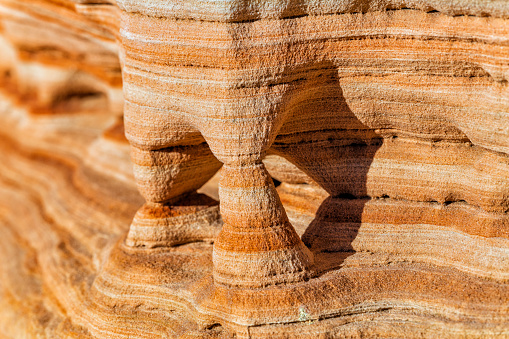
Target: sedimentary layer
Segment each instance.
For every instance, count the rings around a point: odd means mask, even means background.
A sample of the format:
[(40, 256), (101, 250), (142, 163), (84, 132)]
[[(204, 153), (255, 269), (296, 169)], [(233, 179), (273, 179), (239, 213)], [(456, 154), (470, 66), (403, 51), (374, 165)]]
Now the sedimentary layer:
[(318, 337), (509, 338), (509, 16), (506, 1), (214, 1), (137, 1), (1, 0), (0, 5), (0, 119), (0, 337), (145, 338), (314, 338)]

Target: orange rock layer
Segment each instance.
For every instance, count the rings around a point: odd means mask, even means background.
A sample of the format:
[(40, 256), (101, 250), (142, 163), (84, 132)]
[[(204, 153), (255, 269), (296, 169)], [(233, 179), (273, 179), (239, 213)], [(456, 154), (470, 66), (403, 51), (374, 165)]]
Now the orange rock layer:
[(430, 0), (408, 1), (159, 1), (0, 0), (0, 259), (0, 337), (145, 338), (368, 338), (377, 337), (434, 338), (509, 338), (509, 6), (502, 0), (480, 2)]

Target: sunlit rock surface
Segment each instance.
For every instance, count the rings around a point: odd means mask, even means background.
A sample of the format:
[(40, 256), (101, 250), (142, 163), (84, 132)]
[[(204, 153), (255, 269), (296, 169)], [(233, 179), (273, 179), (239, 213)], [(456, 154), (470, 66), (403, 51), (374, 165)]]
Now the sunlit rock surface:
[(0, 337), (13, 338), (395, 338), (509, 338), (509, 4), (504, 0), (268, 1), (0, 0)]

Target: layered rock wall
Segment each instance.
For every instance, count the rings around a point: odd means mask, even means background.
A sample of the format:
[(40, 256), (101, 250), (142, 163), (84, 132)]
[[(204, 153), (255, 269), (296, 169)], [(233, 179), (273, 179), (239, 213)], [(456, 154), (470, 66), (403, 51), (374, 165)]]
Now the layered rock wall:
[(0, 0), (1, 91), (0, 158), (0, 334), (9, 337), (149, 338), (168, 337), (250, 337), (254, 338), (377, 337), (509, 337), (509, 5), (504, 1), (201, 1), (108, 1), (32, 0), (28, 2)]

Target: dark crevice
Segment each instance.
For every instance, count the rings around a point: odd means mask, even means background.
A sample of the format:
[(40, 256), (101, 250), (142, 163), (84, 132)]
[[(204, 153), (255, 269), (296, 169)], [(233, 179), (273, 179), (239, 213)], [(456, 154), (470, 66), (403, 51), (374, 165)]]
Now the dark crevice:
[(340, 195), (334, 197), (334, 198), (350, 200), (358, 199), (357, 197), (352, 194), (348, 193), (343, 193), (339, 194)]
[[(459, 200), (449, 200), (442, 203), (442, 205), (446, 206), (450, 205), (454, 203), (463, 203), (471, 205), (466, 201), (461, 199)], [(476, 207), (478, 207), (477, 205)]]
[(272, 178), (273, 182), (275, 187), (277, 187), (281, 185), (281, 181), (278, 180), (273, 177)]
[(219, 323), (215, 323), (213, 324), (212, 324), (206, 327), (205, 329), (208, 330), (218, 329), (222, 328), (222, 325)]
[(104, 96), (104, 94), (100, 92), (92, 91), (85, 91), (83, 92), (72, 92), (64, 93), (57, 97), (56, 100), (58, 102), (62, 102), (69, 101), (74, 99), (79, 100), (90, 99), (95, 98), (99, 98)]

